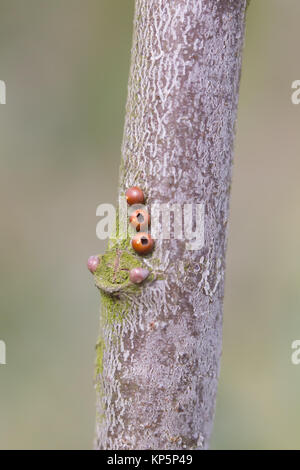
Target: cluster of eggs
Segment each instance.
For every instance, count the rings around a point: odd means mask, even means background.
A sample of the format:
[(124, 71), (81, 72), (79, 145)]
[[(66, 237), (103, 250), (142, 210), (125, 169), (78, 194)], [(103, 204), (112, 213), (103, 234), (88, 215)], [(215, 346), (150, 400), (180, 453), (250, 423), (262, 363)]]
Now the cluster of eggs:
[[(150, 235), (147, 231), (150, 224), (150, 215), (145, 209), (136, 209), (131, 215), (129, 220), (131, 225), (136, 229), (136, 234), (131, 241), (132, 247), (139, 255), (145, 255), (151, 252), (154, 246), (154, 242)], [(138, 187), (131, 187), (126, 192), (126, 199), (129, 206), (145, 203), (145, 199), (143, 191)], [(143, 282), (149, 275), (149, 271), (144, 268), (138, 267), (130, 270), (129, 273), (129, 278), (132, 283), (139, 284)], [(91, 273), (95, 273), (100, 263), (100, 258), (97, 256), (91, 256), (88, 260), (87, 266)]]
[[(131, 215), (129, 220), (131, 225), (134, 227), (137, 233), (133, 238), (131, 243), (133, 248), (137, 253), (141, 255), (145, 255), (149, 253), (153, 250), (154, 242), (151, 236), (148, 232), (148, 228), (150, 224), (150, 215), (146, 210), (142, 209), (136, 209)], [(144, 192), (138, 187), (131, 187), (126, 192), (126, 199), (129, 206), (134, 205), (143, 204), (145, 201)]]

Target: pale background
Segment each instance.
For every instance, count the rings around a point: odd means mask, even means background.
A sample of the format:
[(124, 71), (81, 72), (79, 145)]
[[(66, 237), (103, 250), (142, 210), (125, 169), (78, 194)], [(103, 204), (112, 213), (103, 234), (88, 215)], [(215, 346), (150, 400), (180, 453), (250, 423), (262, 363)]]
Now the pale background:
[[(96, 207), (101, 202), (115, 203), (131, 43), (133, 0), (0, 0), (0, 78), (7, 83), (7, 106), (0, 106), (0, 204), (1, 226), (0, 275), (0, 338), (7, 343), (7, 366), (0, 366), (0, 449), (87, 449), (92, 447), (94, 424), (93, 364), (98, 325), (99, 295), (85, 266), (88, 255), (105, 250), (105, 244), (95, 239)], [(291, 82), (300, 78), (299, 35), (300, 2), (296, 0), (252, 0), (248, 16), (236, 144), (227, 271), (224, 325), (224, 353), (212, 447), (220, 449), (241, 449), (300, 448), (300, 368), (291, 364), (291, 342), (300, 338), (300, 263), (299, 250), (300, 232), (299, 137), (300, 107), (291, 104)]]

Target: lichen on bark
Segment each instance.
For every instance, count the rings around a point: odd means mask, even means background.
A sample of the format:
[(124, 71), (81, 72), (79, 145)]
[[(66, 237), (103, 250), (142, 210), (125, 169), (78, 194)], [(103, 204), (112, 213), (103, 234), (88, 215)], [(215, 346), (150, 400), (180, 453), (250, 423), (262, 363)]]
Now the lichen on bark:
[[(143, 259), (136, 254), (131, 246), (130, 231), (129, 226), (127, 232), (122, 234), (119, 222), (119, 216), (117, 213), (116, 222), (116, 233), (114, 237), (109, 240), (107, 250), (103, 255), (99, 255), (99, 264), (94, 274), (95, 285), (100, 291), (101, 304), (100, 317), (100, 332), (96, 348), (95, 379), (96, 389), (99, 400), (103, 401), (103, 393), (104, 387), (102, 383), (103, 365), (106, 332), (109, 330), (112, 342), (117, 343), (118, 328), (127, 317), (130, 311), (132, 299), (137, 299), (146, 283), (154, 282), (157, 279), (162, 279), (162, 275), (155, 266), (160, 264), (159, 260), (152, 256), (148, 256)], [(146, 280), (141, 284), (135, 284), (131, 282), (129, 276), (130, 270), (136, 268), (147, 268), (149, 274)], [(97, 412), (97, 423), (100, 415), (102, 423), (105, 414), (103, 412)], [(154, 268), (150, 267), (150, 257)]]
[[(154, 253), (144, 259), (133, 253), (128, 240), (111, 244), (95, 275), (96, 283), (102, 292), (101, 336), (96, 377), (97, 396), (96, 449), (204, 449), (208, 447), (213, 421), (221, 352), (222, 330), (222, 309), (233, 142), (238, 96), (246, 0), (136, 0), (133, 42), (122, 156), (119, 195), (124, 194), (129, 187), (139, 185), (146, 193), (148, 207), (154, 204), (205, 204), (205, 245), (200, 250), (187, 251), (184, 239), (156, 240)], [(115, 271), (139, 263), (151, 270), (151, 276), (143, 285), (132, 288), (125, 272)]]

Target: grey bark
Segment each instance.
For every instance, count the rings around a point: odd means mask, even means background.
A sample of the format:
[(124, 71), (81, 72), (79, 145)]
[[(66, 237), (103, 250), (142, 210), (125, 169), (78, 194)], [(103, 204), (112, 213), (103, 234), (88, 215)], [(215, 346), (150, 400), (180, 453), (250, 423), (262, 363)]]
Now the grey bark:
[(221, 353), (222, 331), (222, 308), (224, 284), (226, 240), (234, 132), (237, 109), (246, 0), (136, 0), (131, 68), (130, 72), (120, 180), (120, 194), (124, 195), (127, 188), (138, 185), (145, 191), (148, 206), (154, 203), (205, 203), (205, 245), (201, 250), (191, 251), (186, 249), (185, 240), (157, 240), (153, 254), (145, 259), (147, 266), (164, 274), (158, 279), (144, 285), (138, 295), (127, 295), (126, 305), (129, 309), (123, 322), (102, 322), (103, 352), (103, 372), (95, 378), (101, 390), (97, 395), (96, 449), (208, 449), (213, 422)]

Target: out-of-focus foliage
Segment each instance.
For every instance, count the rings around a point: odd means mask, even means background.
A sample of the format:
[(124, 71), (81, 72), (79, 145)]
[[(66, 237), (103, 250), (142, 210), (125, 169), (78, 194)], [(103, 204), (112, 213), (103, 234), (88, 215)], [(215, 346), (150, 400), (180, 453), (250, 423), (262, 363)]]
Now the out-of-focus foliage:
[[(7, 105), (0, 107), (1, 156), (0, 161), (1, 248), (0, 253), (0, 338), (7, 343), (7, 366), (0, 366), (0, 448), (91, 448), (93, 439), (94, 413), (93, 366), (98, 325), (99, 296), (85, 265), (88, 255), (104, 251), (105, 244), (96, 239), (96, 205), (101, 202), (115, 202), (132, 34), (133, 0), (50, 0), (0, 0), (0, 78), (7, 83)], [(299, 131), (300, 107), (290, 104), (291, 82), (300, 78), (297, 43), (300, 3), (295, 0), (271, 0), (253, 0), (248, 11), (248, 24), (241, 89), (233, 184), (224, 323), (224, 350), (213, 443), (213, 448), (300, 448), (300, 438), (298, 432), (300, 369), (290, 364), (291, 342), (300, 338), (299, 255)]]

